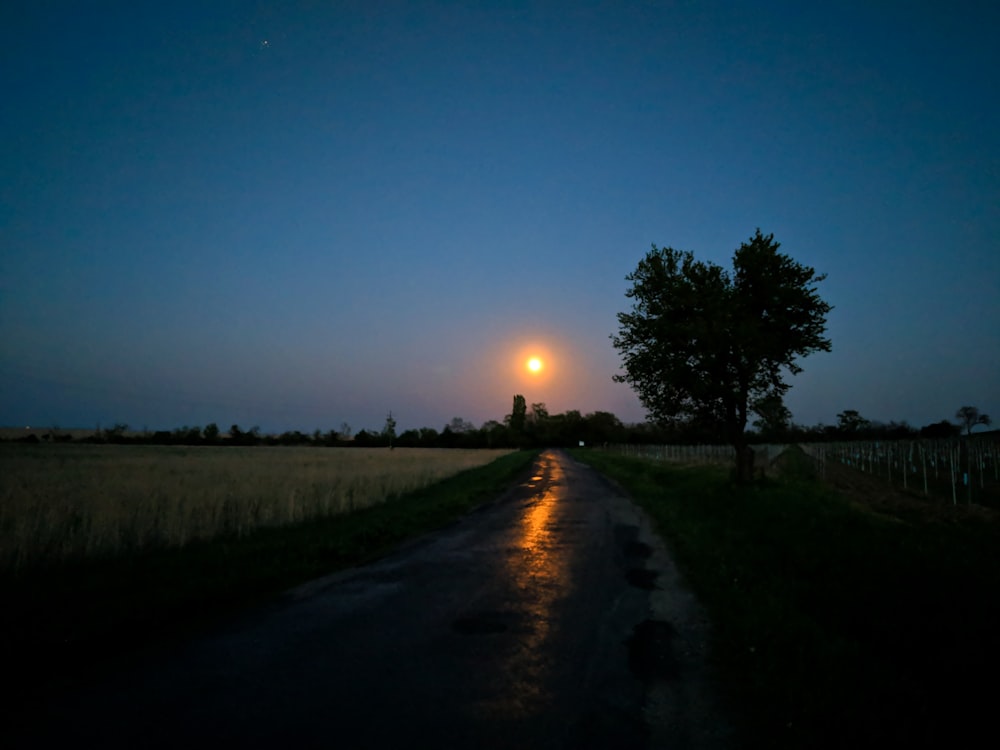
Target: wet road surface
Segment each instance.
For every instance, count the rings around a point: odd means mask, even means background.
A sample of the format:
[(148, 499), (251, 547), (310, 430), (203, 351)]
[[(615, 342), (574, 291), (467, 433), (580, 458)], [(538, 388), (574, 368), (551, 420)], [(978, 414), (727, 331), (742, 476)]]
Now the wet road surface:
[(560, 451), (543, 453), (530, 480), (450, 527), (413, 542), (381, 561), (300, 586), (268, 607), (241, 616), (192, 642), (147, 654), (92, 685), (80, 685), (55, 699), (15, 731), (15, 746), (44, 746), (67, 742), (108, 747), (168, 747), (219, 742), (244, 747), (351, 747), (616, 748), (717, 746), (726, 734), (708, 693), (704, 670), (705, 621), (645, 520), (617, 488)]

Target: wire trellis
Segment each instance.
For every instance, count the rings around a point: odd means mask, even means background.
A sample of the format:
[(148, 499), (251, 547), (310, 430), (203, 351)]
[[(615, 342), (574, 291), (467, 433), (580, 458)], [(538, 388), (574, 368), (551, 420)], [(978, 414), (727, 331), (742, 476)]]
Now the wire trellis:
[(957, 438), (948, 440), (907, 440), (891, 441), (881, 440), (810, 444), (801, 445), (804, 451), (817, 460), (821, 474), (825, 473), (826, 461), (834, 461), (862, 472), (883, 478), (890, 484), (931, 497), (944, 495), (950, 498), (953, 504), (982, 502), (989, 490), (996, 494), (996, 486), (1000, 481), (1000, 442), (993, 440)]

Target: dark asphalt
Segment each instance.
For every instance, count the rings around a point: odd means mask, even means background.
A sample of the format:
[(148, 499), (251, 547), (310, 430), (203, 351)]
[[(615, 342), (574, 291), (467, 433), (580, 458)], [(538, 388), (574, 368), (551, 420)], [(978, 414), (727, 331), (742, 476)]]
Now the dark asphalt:
[(480, 747), (484, 748), (647, 747), (652, 737), (642, 708), (653, 680), (679, 680), (670, 644), (670, 627), (650, 627), (650, 600), (658, 571), (649, 571), (650, 549), (641, 541), (633, 507), (611, 484), (560, 451), (544, 452), (531, 480), (452, 526), (412, 543), (377, 563), (306, 584), (272, 604), (186, 644), (144, 656), (93, 685), (81, 685), (46, 706), (16, 735), (14, 746), (174, 747), (218, 742), (241, 747)]

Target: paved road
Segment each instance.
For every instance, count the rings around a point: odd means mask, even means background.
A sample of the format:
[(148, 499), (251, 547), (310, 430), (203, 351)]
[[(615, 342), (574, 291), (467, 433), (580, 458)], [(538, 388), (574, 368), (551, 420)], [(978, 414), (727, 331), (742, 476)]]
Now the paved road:
[(69, 742), (108, 747), (170, 747), (214, 741), (244, 747), (464, 747), (503, 748), (716, 746), (726, 738), (703, 677), (704, 620), (692, 598), (677, 585), (676, 572), (643, 518), (617, 488), (560, 451), (543, 453), (531, 479), (453, 526), (410, 544), (382, 561), (315, 581), (291, 591), (269, 607), (245, 615), (192, 642), (147, 655), (93, 685), (82, 685), (43, 708), (15, 738), (17, 747)]

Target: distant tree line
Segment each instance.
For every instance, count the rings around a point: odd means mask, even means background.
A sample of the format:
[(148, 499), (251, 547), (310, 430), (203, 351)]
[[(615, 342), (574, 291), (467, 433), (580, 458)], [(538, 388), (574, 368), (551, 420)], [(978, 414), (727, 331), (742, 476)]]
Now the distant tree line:
[(849, 409), (837, 414), (837, 423), (833, 425), (818, 424), (811, 427), (792, 424), (790, 412), (780, 404), (772, 404), (758, 411), (760, 417), (754, 424), (757, 438), (769, 442), (820, 442), (857, 440), (946, 439), (962, 435), (971, 436), (976, 426), (991, 426), (991, 418), (972, 406), (963, 406), (955, 413), (956, 423), (946, 419), (917, 428), (904, 421), (881, 422), (867, 419), (856, 410)]
[[(130, 431), (128, 424), (118, 423), (75, 441), (89, 443), (206, 446), (255, 446), (498, 448), (597, 446), (608, 444), (720, 444), (728, 442), (723, 424), (691, 421), (666, 425), (651, 423), (625, 424), (611, 412), (597, 411), (585, 414), (573, 409), (561, 414), (551, 414), (543, 402), (528, 405), (521, 394), (514, 396), (511, 412), (500, 421), (490, 420), (478, 427), (458, 416), (439, 429), (427, 427), (396, 432), (396, 421), (390, 412), (382, 429), (361, 429), (355, 434), (346, 422), (336, 429), (263, 434), (258, 426), (245, 429), (234, 423), (225, 433), (214, 422), (203, 427), (185, 426), (169, 431)], [(991, 426), (991, 417), (965, 405), (956, 413), (957, 422), (943, 420), (917, 428), (903, 421), (878, 422), (866, 419), (856, 410), (845, 410), (837, 415), (837, 424), (806, 426), (793, 423), (791, 412), (778, 400), (754, 406), (759, 417), (749, 435), (750, 442), (825, 442), (850, 440), (941, 439), (973, 434), (975, 426)], [(71, 442), (73, 436), (54, 427), (47, 433), (15, 438), (19, 442)]]

